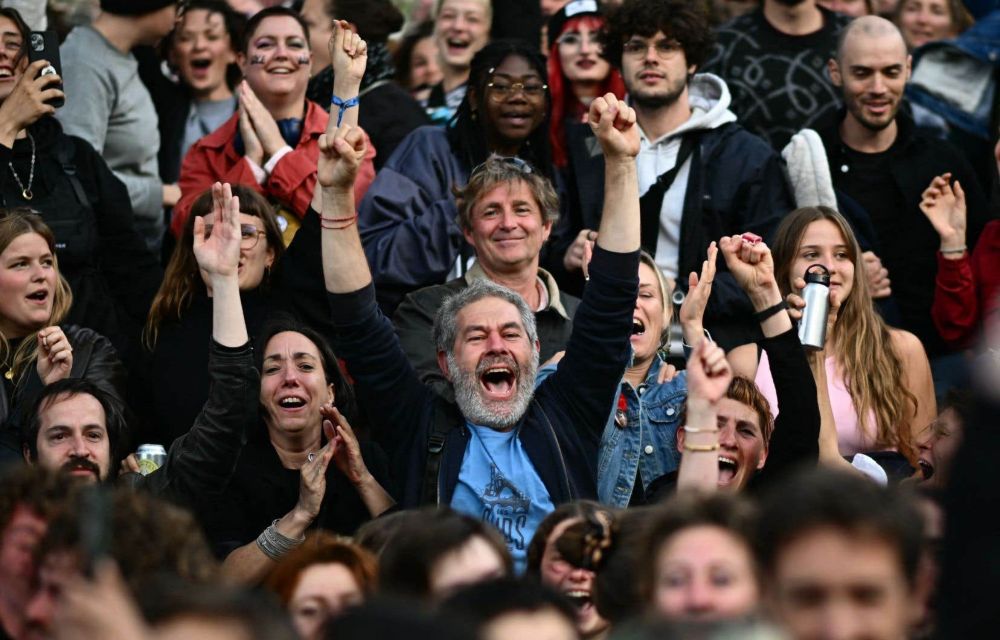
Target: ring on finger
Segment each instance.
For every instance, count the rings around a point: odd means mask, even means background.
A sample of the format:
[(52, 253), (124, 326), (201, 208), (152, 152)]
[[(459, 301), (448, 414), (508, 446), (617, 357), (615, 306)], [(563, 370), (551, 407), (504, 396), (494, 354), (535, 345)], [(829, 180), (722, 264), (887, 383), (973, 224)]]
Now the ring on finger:
[(309, 462), (313, 462), (316, 458), (317, 455), (316, 452), (309, 452), (307, 455), (307, 461)]

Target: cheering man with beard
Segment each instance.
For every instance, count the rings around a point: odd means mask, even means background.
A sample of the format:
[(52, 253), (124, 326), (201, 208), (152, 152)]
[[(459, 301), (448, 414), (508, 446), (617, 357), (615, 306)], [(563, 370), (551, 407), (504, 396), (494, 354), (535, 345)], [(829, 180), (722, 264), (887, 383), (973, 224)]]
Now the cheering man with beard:
[[(312, 207), (321, 211), (324, 276), (336, 332), (336, 351), (345, 361), (374, 425), (375, 437), (392, 458), (402, 489), (401, 502), (406, 508), (425, 502), (447, 505), (493, 524), (503, 534), (518, 567), (523, 571), (527, 546), (539, 522), (558, 504), (575, 499), (596, 497), (596, 461), (600, 437), (620, 379), (628, 361), (632, 314), (638, 289), (639, 209), (635, 157), (639, 149), (639, 135), (633, 110), (610, 94), (592, 103), (588, 119), (606, 158), (604, 213), (589, 272), (591, 277), (575, 317), (565, 356), (557, 372), (534, 389), (539, 347), (533, 312), (520, 295), (488, 280), (477, 281), (443, 302), (433, 325), (439, 365), (454, 388), (457, 407), (437, 397), (421, 382), (400, 347), (392, 326), (377, 308), (373, 283), (357, 231), (352, 186), (365, 146), (357, 129), (328, 130), (320, 143), (319, 184)], [(515, 197), (518, 185), (513, 182), (507, 198)]]

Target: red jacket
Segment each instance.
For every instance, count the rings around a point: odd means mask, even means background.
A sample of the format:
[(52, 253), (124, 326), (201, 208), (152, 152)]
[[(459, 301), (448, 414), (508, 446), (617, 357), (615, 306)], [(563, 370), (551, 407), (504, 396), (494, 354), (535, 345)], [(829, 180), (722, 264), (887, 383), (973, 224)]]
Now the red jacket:
[[(301, 218), (311, 202), (316, 181), (319, 136), (324, 133), (329, 119), (329, 114), (313, 102), (308, 101), (300, 141), (292, 151), (280, 159), (264, 183), (258, 184), (249, 164), (234, 148), (233, 143), (238, 127), (238, 112), (215, 131), (196, 142), (187, 153), (182, 164), (179, 180), (182, 197), (173, 210), (171, 229), (176, 237), (180, 236), (194, 200), (217, 181), (250, 186), (270, 199), (282, 203)], [(375, 172), (372, 161), (376, 152), (365, 134), (368, 149), (355, 184), (356, 203), (360, 201), (374, 178)]]
[(939, 254), (934, 300), (931, 312), (936, 327), (945, 341), (957, 346), (964, 346), (983, 322), (995, 316), (1000, 320), (1000, 220), (993, 220), (985, 226), (970, 258), (967, 254), (958, 260), (948, 260)]

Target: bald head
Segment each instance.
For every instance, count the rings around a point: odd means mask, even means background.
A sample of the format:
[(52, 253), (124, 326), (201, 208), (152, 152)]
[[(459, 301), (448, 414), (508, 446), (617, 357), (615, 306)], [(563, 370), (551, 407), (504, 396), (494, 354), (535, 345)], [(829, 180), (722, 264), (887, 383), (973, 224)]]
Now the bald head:
[[(864, 48), (874, 41), (892, 40), (897, 43), (902, 57), (906, 58), (907, 50), (906, 45), (902, 35), (898, 28), (890, 21), (878, 16), (863, 16), (853, 20), (841, 31), (836, 54), (838, 62), (843, 63), (845, 56)], [(888, 45), (888, 42), (882, 42), (883, 46)]]

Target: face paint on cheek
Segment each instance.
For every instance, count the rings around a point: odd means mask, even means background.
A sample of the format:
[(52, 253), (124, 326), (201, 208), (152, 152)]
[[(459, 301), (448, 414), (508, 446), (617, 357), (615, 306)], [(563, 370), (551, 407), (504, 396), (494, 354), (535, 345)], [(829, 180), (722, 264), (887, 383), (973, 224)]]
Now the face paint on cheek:
[(301, 65), (308, 65), (310, 61), (309, 57), (307, 56), (300, 56), (297, 60), (298, 64)]
[(265, 61), (264, 56), (260, 55), (254, 55), (250, 57), (250, 65), (263, 65)]

